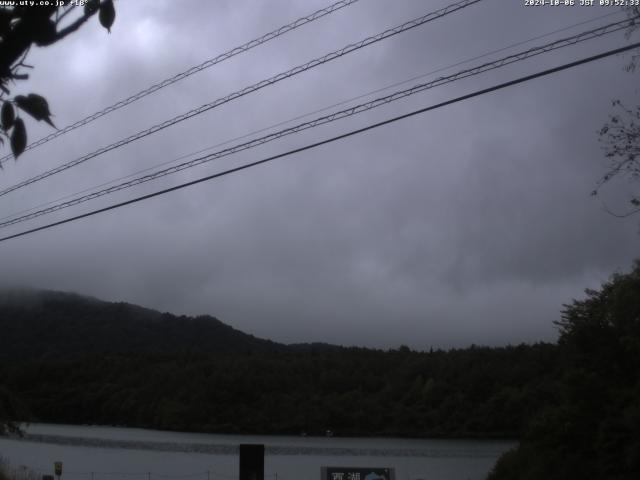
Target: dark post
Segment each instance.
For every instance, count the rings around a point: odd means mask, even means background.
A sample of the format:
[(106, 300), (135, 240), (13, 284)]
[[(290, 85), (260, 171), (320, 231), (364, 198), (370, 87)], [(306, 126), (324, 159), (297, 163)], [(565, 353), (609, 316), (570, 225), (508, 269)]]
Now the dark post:
[(264, 480), (264, 444), (241, 444), (239, 448), (240, 454), (239, 480)]

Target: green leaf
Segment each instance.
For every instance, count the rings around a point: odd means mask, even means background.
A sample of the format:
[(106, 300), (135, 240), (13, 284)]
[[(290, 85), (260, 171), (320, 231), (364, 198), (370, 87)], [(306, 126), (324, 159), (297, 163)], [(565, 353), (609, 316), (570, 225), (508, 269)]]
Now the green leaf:
[(5, 131), (9, 130), (13, 126), (15, 119), (15, 113), (14, 109), (12, 105), (9, 101), (4, 101), (0, 114), (2, 127)]
[(34, 43), (39, 46), (47, 46), (53, 44), (57, 39), (57, 29), (56, 24), (52, 19), (47, 19), (43, 21), (38, 23), (33, 33)]
[(4, 9), (0, 9), (0, 37), (5, 38), (9, 32), (11, 28), (11, 19), (12, 17), (10, 12)]
[(51, 115), (48, 104), (45, 98), (39, 95), (31, 93), (27, 96), (19, 95), (14, 98), (16, 105), (34, 118), (39, 121), (43, 120), (55, 128), (56, 128), (50, 118)]
[(23, 121), (21, 118), (17, 118), (14, 123), (14, 124), (11, 136), (11, 148), (15, 158), (17, 159), (19, 155), (23, 153), (26, 147), (27, 140), (26, 129)]
[(115, 10), (114, 5), (112, 0), (107, 0), (100, 4), (99, 19), (102, 26), (107, 29), (109, 33), (112, 26), (114, 22), (116, 13)]
[(100, 4), (99, 0), (88, 0), (86, 4), (85, 2), (84, 9), (84, 15), (87, 16), (93, 15), (98, 9), (100, 5), (98, 4)]

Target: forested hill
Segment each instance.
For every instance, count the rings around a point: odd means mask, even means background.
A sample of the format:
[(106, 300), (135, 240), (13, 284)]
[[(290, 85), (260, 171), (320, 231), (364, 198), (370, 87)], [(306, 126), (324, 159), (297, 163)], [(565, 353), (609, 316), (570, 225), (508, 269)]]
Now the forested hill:
[(240, 332), (210, 316), (186, 317), (160, 312), (125, 303), (114, 303), (69, 293), (34, 290), (0, 290), (0, 359), (76, 358), (90, 354), (125, 353), (171, 354), (181, 352), (202, 353), (261, 352), (282, 349), (283, 345)]
[(519, 447), (501, 457), (490, 480), (574, 479), (623, 480), (640, 479), (640, 261), (636, 261), (628, 274), (616, 274), (598, 290), (587, 290), (585, 299), (566, 304), (557, 321), (559, 343), (414, 352), (406, 347), (386, 351), (315, 344), (287, 346), (248, 336), (210, 317), (177, 317), (136, 307), (59, 293), (4, 294), (0, 303), (0, 433), (13, 420), (29, 419), (52, 422), (108, 424), (206, 432), (320, 434), (330, 429), (338, 435), (380, 435), (432, 437), (519, 437)]
[[(52, 422), (112, 424), (182, 430), (218, 432), (320, 434), (329, 429), (340, 435), (476, 436), (517, 437), (525, 419), (552, 388), (558, 369), (556, 346), (546, 344), (499, 348), (472, 348), (447, 351), (414, 352), (406, 347), (386, 351), (361, 348), (345, 348), (321, 343), (284, 345), (243, 334), (211, 317), (178, 317), (122, 303), (111, 303), (71, 294), (52, 292), (4, 293), (0, 299), (0, 387), (26, 410), (32, 419)], [(0, 391), (0, 422), (2, 418), (2, 396)]]

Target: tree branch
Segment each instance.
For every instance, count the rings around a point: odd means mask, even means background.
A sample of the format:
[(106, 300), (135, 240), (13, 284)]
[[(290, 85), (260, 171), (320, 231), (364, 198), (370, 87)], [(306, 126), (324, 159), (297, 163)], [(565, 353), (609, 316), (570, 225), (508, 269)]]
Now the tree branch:
[(625, 213), (617, 213), (609, 209), (609, 208), (606, 204), (602, 198), (599, 198), (602, 206), (605, 212), (617, 218), (626, 218), (635, 214), (640, 213), (640, 208), (633, 209)]
[(69, 25), (63, 29), (57, 32), (55, 39), (56, 42), (62, 39), (71, 33), (75, 32), (77, 30), (90, 18), (99, 10), (97, 9), (92, 12), (88, 14), (84, 14)]
[(59, 24), (65, 16), (69, 14), (70, 12), (74, 10), (75, 6), (76, 5), (70, 5), (70, 7), (65, 11), (61, 14), (60, 14), (56, 20), (56, 24)]

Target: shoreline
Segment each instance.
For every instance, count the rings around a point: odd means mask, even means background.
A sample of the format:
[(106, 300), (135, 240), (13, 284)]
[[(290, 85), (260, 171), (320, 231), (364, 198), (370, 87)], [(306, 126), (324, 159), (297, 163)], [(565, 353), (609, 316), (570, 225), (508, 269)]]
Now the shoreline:
[[(143, 450), (169, 452), (213, 454), (222, 455), (236, 455), (240, 452), (237, 444), (191, 443), (120, 440), (58, 435), (26, 434), (22, 437), (4, 437), (8, 440), (80, 447), (97, 448)], [(356, 456), (379, 457), (428, 457), (432, 458), (453, 457), (494, 458), (504, 451), (502, 450), (480, 452), (475, 449), (461, 449), (445, 451), (433, 448), (428, 449), (406, 448), (368, 448), (346, 447), (330, 447), (283, 445), (265, 445), (265, 454), (270, 455)]]

